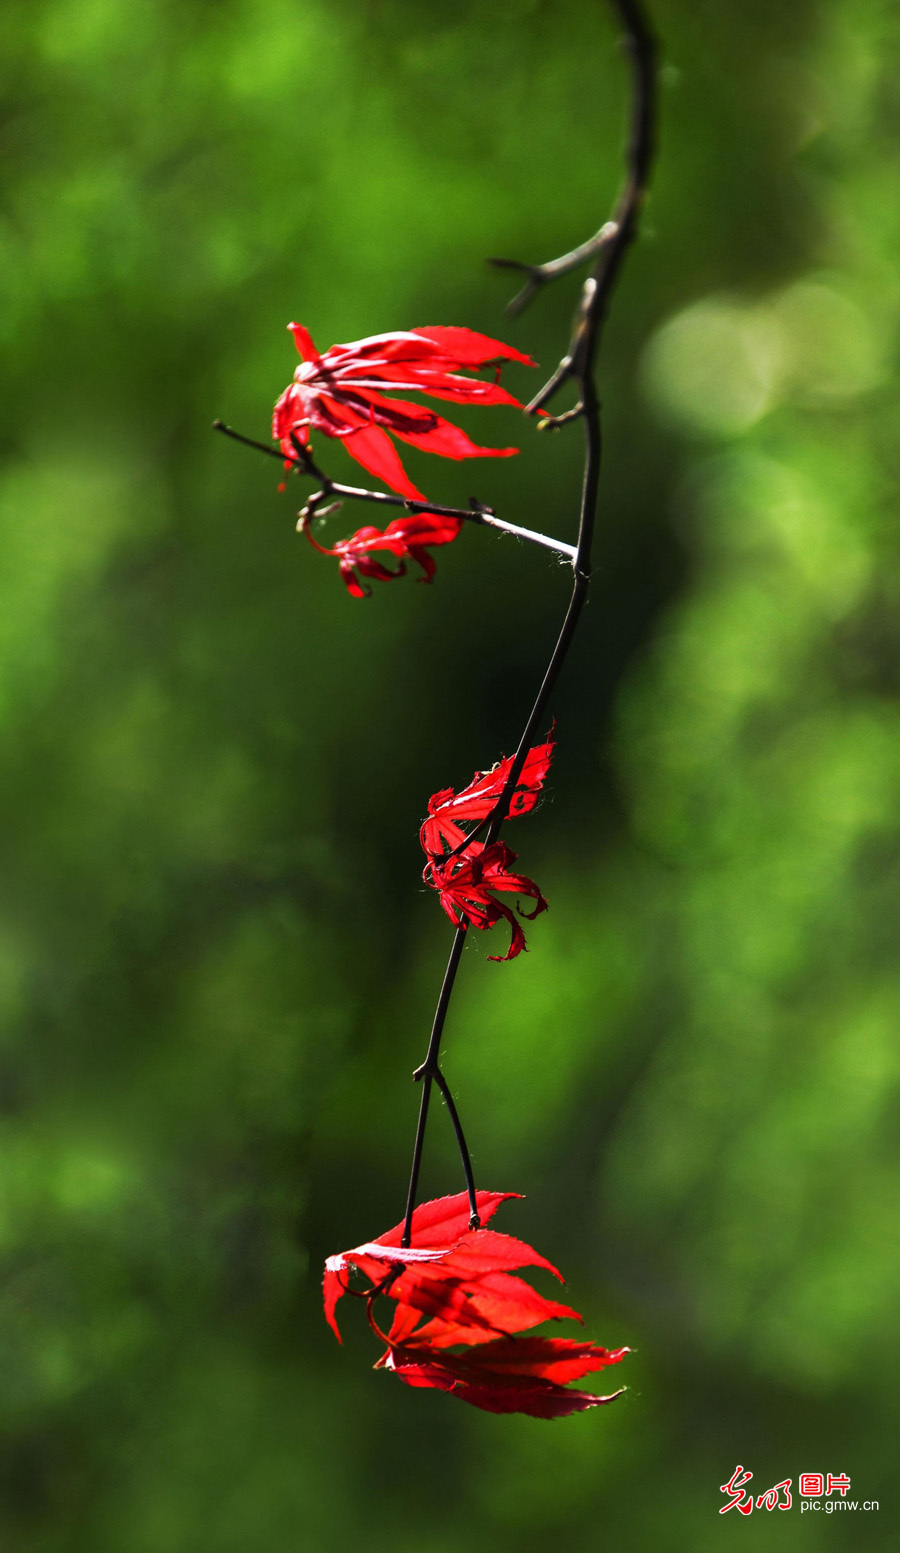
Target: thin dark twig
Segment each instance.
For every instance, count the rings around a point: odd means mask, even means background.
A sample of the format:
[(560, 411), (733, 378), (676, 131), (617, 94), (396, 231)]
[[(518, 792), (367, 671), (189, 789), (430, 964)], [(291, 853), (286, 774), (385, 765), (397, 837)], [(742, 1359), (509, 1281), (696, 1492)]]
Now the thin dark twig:
[(617, 234), (616, 222), (612, 220), (605, 223), (595, 235), (566, 254), (546, 263), (535, 265), (516, 260), (497, 258), (492, 258), (487, 261), (497, 268), (515, 269), (526, 273), (529, 278), (522, 290), (507, 304), (507, 312), (512, 316), (519, 314), (528, 304), (540, 288), (548, 282), (569, 273), (596, 256)]
[(479, 1221), (475, 1183), (467, 1144), (456, 1106), (445, 1077), (439, 1067), (435, 1070), (434, 1081), (441, 1092), (453, 1126), (462, 1165), (470, 1206), (470, 1228), (479, 1228)]
[[(426, 1126), (431, 1084), (438, 1074), (440, 1041), (467, 933), (467, 926), (463, 924), (456, 928), (435, 1014), (426, 1057), (413, 1076), (415, 1080), (422, 1080), (423, 1088), (414, 1147), (403, 1232), (400, 1246), (408, 1247), (411, 1243), (411, 1229)], [(470, 1223), (472, 1228), (478, 1228), (477, 1202), (473, 1185), (470, 1189)], [(467, 1174), (471, 1180), (471, 1167)], [(468, 1161), (467, 1150), (464, 1161)]]
[[(507, 262), (507, 267), (525, 268), (531, 279), (514, 303), (520, 303), (546, 282), (566, 274), (589, 258), (595, 257), (595, 267), (584, 284), (569, 347), (552, 376), (525, 410), (534, 415), (567, 379), (573, 379), (579, 387), (579, 405), (556, 420), (563, 422), (578, 415), (585, 427), (585, 459), (572, 590), (563, 623), (520, 739), (502, 792), (488, 820), (486, 844), (495, 841), (507, 814), (530, 748), (567, 655), (588, 594), (591, 576), (591, 555), (602, 454), (600, 406), (595, 377), (595, 360), (610, 300), (626, 252), (635, 235), (640, 211), (646, 194), (654, 147), (656, 89), (656, 45), (638, 0), (610, 0), (621, 26), (632, 69), (632, 103), (624, 185), (613, 217), (592, 240), (544, 266), (521, 266)], [(466, 935), (465, 924), (456, 929), (425, 1060), (414, 1076), (424, 1081), (401, 1245), (409, 1246), (427, 1117), (430, 1083), (436, 1082), (450, 1105), (445, 1080), (438, 1067), (439, 1045)], [(475, 1187), (455, 1105), (450, 1111), (462, 1155), (473, 1225), (477, 1225)], [(484, 826), (484, 821), (467, 836), (460, 852)]]
[(567, 424), (582, 417), (584, 413), (584, 406), (580, 400), (568, 410), (558, 415), (551, 415), (548, 411), (544, 413), (537, 427), (538, 431), (555, 431)]
[[(600, 246), (595, 266), (585, 284), (568, 349), (550, 379), (526, 407), (527, 413), (536, 414), (569, 378), (581, 379), (591, 365), (610, 299), (625, 254), (636, 233), (640, 211), (646, 196), (655, 146), (656, 110), (656, 43), (638, 0), (609, 0), (621, 24), (623, 44), (629, 56), (632, 80), (632, 108), (626, 156), (626, 177), (609, 227), (610, 239)], [(574, 256), (565, 255), (563, 263)]]
[(487, 842), (494, 840), (505, 818), (530, 746), (571, 643), (590, 585), (591, 555), (602, 452), (600, 406), (595, 379), (595, 359), (612, 291), (621, 269), (622, 260), (637, 231), (639, 213), (645, 198), (654, 149), (656, 45), (637, 0), (610, 0), (623, 26), (624, 40), (632, 65), (632, 111), (626, 158), (626, 178), (614, 219), (616, 233), (601, 252), (597, 268), (584, 284), (574, 334), (567, 353), (552, 379), (527, 407), (530, 412), (542, 407), (556, 378), (576, 377), (585, 429), (585, 462), (573, 589), (565, 619), (533, 707), (526, 724), (488, 832)]
[(295, 439), (294, 446), (300, 456), (292, 457), (280, 450), (241, 434), (217, 419), (212, 427), (230, 438), (285, 463), (291, 463), (300, 474), (310, 475), (320, 481), (322, 489), (309, 497), (301, 514), (300, 526), (315, 516), (322, 516), (321, 503), (333, 497), (362, 501), (398, 508), (414, 514), (426, 513), (457, 518), (480, 526), (484, 526), (554, 551), (571, 563), (575, 560), (575, 547), (566, 542), (506, 521), (496, 516), (491, 508), (473, 499), (469, 508), (462, 508), (411, 499), (399, 495), (360, 488), (333, 481), (315, 465)]
[(246, 436), (229, 426), (220, 419), (216, 419), (212, 424), (213, 429), (222, 433), (233, 440), (271, 457), (276, 459), (281, 463), (290, 462), (300, 467), (299, 460), (292, 458), (279, 449)]
[(418, 1180), (421, 1163), (426, 1128), (433, 1074), (427, 1073), (424, 1077), (415, 1137), (403, 1231), (401, 1238), (401, 1247), (408, 1248), (411, 1243), (413, 1213), (415, 1209)]

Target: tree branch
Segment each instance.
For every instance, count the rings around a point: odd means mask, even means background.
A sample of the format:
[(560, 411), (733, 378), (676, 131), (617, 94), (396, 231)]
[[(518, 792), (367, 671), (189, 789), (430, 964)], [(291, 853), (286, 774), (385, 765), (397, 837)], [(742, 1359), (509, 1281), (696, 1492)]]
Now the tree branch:
[(518, 270), (527, 274), (529, 278), (522, 290), (507, 304), (506, 311), (513, 317), (522, 312), (544, 284), (569, 273), (597, 255), (617, 235), (617, 226), (613, 219), (603, 225), (595, 236), (583, 243), (567, 254), (542, 264), (534, 265), (520, 261), (495, 257), (487, 261), (495, 267)]
[[(576, 551), (572, 545), (497, 517), (491, 508), (472, 499), (470, 508), (460, 508), (431, 502), (412, 500), (399, 495), (356, 487), (333, 481), (314, 464), (309, 456), (290, 457), (280, 450), (241, 434), (220, 420), (215, 420), (212, 428), (234, 440), (276, 459), (281, 463), (290, 462), (301, 474), (310, 475), (321, 482), (321, 489), (309, 497), (301, 513), (298, 528), (303, 527), (306, 520), (322, 515), (321, 503), (333, 497), (361, 501), (398, 508), (411, 513), (427, 513), (458, 518), (533, 543), (557, 553), (570, 563), (574, 562)], [(295, 449), (303, 446), (295, 441)]]
[(537, 414), (569, 379), (581, 379), (590, 365), (624, 256), (635, 235), (641, 208), (646, 196), (655, 146), (656, 112), (656, 44), (638, 0), (609, 0), (622, 28), (622, 41), (629, 57), (632, 80), (631, 111), (624, 182), (611, 219), (586, 243), (559, 258), (540, 265), (524, 265), (517, 261), (491, 261), (502, 266), (523, 269), (530, 275), (527, 285), (509, 304), (511, 310), (520, 311), (542, 285), (569, 273), (592, 257), (596, 263), (584, 286), (567, 351), (552, 375), (526, 407), (527, 414)]
[[(609, 0), (623, 29), (623, 41), (631, 62), (632, 98), (629, 134), (625, 157), (625, 179), (613, 217), (595, 236), (566, 255), (541, 266), (521, 266), (515, 261), (491, 261), (509, 267), (526, 269), (530, 280), (510, 305), (518, 311), (543, 284), (567, 274), (592, 257), (595, 268), (585, 281), (568, 349), (549, 380), (525, 409), (527, 413), (536, 414), (566, 381), (573, 378), (579, 390), (578, 415), (585, 427), (584, 468), (572, 591), (560, 631), (523, 730), (502, 792), (487, 822), (486, 845), (495, 841), (506, 817), (526, 759), (573, 640), (590, 585), (592, 547), (602, 455), (601, 411), (595, 376), (597, 353), (610, 301), (626, 251), (633, 240), (647, 189), (654, 148), (656, 101), (656, 45), (638, 0)], [(402, 1244), (409, 1247), (432, 1079), (437, 1082), (449, 1103), (446, 1081), (438, 1065), (440, 1042), (467, 932), (465, 925), (456, 929), (425, 1060), (414, 1076), (424, 1084), (416, 1133)], [(461, 1152), (474, 1228), (478, 1223), (474, 1183), (468, 1153), (454, 1105), (451, 1114)], [(468, 834), (460, 852), (484, 826), (484, 822)], [(554, 419), (560, 423), (575, 418), (575, 411)]]
[[(413, 1076), (415, 1080), (422, 1080), (423, 1087), (416, 1133), (401, 1246), (408, 1247), (411, 1243), (411, 1229), (427, 1120), (431, 1083), (437, 1080), (443, 1092), (444, 1082), (439, 1070), (440, 1041), (467, 933), (466, 925), (460, 925), (456, 929), (434, 1018), (426, 1057)], [(457, 1131), (469, 1195), (471, 1228), (478, 1228), (477, 1202), (468, 1154), (455, 1106), (450, 1113)]]

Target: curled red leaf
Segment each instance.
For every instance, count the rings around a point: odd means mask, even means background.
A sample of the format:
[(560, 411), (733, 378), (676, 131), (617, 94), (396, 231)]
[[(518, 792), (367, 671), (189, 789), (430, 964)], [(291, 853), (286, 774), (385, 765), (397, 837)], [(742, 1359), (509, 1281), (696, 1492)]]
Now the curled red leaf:
[[(470, 1205), (466, 1192), (433, 1200), (414, 1209), (411, 1230), (416, 1251), (399, 1254), (404, 1221), (399, 1222), (375, 1241), (328, 1258), (326, 1262), (324, 1285), (326, 1318), (340, 1341), (340, 1335), (335, 1316), (336, 1305), (348, 1288), (347, 1275), (352, 1267), (366, 1274), (373, 1284), (380, 1282), (401, 1266), (446, 1255), (469, 1227)], [(482, 1190), (475, 1194), (481, 1225), (486, 1224), (503, 1201), (518, 1195), (513, 1193), (494, 1193)]]
[[(488, 956), (494, 961), (513, 959), (528, 947), (519, 917), (532, 920), (549, 907), (536, 882), (512, 869), (518, 857), (502, 840), (486, 844), (476, 839), (476, 833), (501, 799), (515, 759), (507, 756), (487, 772), (476, 773), (471, 783), (457, 794), (451, 787), (440, 791), (429, 799), (427, 816), (420, 829), (420, 840), (428, 860), (422, 875), (426, 883), (439, 892), (441, 904), (454, 926), (468, 925), (484, 931), (504, 920), (510, 927), (510, 945), (505, 955)], [(528, 751), (508, 804), (509, 817), (527, 813), (535, 807), (552, 759), (554, 744), (551, 738)], [(502, 894), (534, 901), (531, 912), (498, 899)], [(468, 833), (460, 822), (475, 821), (475, 830)]]
[[(435, 573), (435, 563), (429, 552), (429, 547), (446, 544), (457, 538), (464, 520), (431, 513), (409, 514), (391, 522), (384, 531), (370, 525), (361, 528), (349, 538), (337, 541), (333, 547), (327, 548), (318, 543), (307, 524), (305, 531), (308, 539), (320, 553), (338, 558), (340, 574), (352, 596), (360, 598), (368, 596), (372, 589), (359, 578), (389, 581), (405, 575), (407, 560), (415, 561), (423, 573), (419, 580), (430, 583)], [(387, 551), (401, 563), (395, 571), (375, 558), (375, 551)]]
[(427, 407), (408, 400), (384, 397), (385, 392), (417, 392), (439, 399), (475, 405), (522, 405), (497, 382), (460, 375), (461, 369), (477, 370), (488, 363), (508, 359), (534, 366), (530, 358), (499, 341), (464, 328), (434, 326), (411, 331), (387, 333), (332, 347), (320, 355), (306, 328), (294, 322), (288, 326), (303, 359), (291, 384), (275, 403), (272, 434), (289, 458), (294, 454), (291, 435), (307, 446), (311, 430), (342, 440), (350, 456), (394, 490), (412, 499), (424, 499), (408, 478), (391, 438), (452, 459), (515, 454), (516, 448), (486, 448), (472, 442), (465, 432)]
[(423, 873), (424, 882), (439, 891), (441, 905), (455, 927), (465, 923), (485, 931), (505, 919), (511, 928), (510, 945), (505, 955), (492, 955), (487, 958), (497, 962), (516, 958), (527, 946), (524, 932), (511, 907), (497, 898), (497, 892), (535, 900), (534, 911), (528, 912), (516, 907), (520, 916), (532, 920), (549, 907), (534, 880), (510, 870), (517, 857), (504, 842), (494, 842), (488, 846), (476, 841), (470, 843), (462, 853), (445, 861), (435, 858), (430, 860)]
[[(452, 849), (464, 839), (465, 834), (460, 825), (460, 821), (478, 821), (487, 817), (502, 794), (515, 758), (511, 756), (503, 759), (487, 772), (476, 772), (471, 782), (457, 794), (451, 787), (443, 790), (429, 798), (427, 817), (420, 828), (420, 840), (424, 851), (430, 856), (440, 855), (445, 845)], [(554, 741), (550, 739), (528, 751), (511, 798), (508, 812), (510, 817), (532, 812), (537, 802), (543, 782), (548, 773), (554, 749)]]

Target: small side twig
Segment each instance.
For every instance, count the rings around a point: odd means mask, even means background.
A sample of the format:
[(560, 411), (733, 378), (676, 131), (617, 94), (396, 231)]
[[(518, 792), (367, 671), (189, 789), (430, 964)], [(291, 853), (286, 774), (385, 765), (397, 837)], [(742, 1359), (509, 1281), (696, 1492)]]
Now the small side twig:
[(333, 481), (318, 468), (297, 439), (293, 439), (296, 456), (292, 457), (280, 450), (238, 432), (220, 420), (215, 420), (213, 429), (282, 463), (291, 463), (299, 474), (312, 476), (320, 482), (321, 488), (307, 499), (301, 514), (301, 523), (323, 515), (321, 504), (333, 497), (362, 501), (401, 509), (411, 513), (427, 513), (457, 518), (540, 546), (555, 552), (571, 564), (575, 558), (575, 547), (566, 542), (497, 517), (492, 508), (473, 499), (467, 509), (432, 502), (415, 500), (391, 493), (370, 490)]
[(526, 273), (529, 277), (524, 287), (507, 305), (506, 310), (513, 317), (522, 312), (544, 284), (571, 272), (598, 255), (615, 237), (618, 230), (614, 219), (605, 223), (595, 235), (568, 253), (546, 263), (534, 265), (517, 260), (495, 257), (490, 258), (487, 262), (495, 267), (516, 270)]

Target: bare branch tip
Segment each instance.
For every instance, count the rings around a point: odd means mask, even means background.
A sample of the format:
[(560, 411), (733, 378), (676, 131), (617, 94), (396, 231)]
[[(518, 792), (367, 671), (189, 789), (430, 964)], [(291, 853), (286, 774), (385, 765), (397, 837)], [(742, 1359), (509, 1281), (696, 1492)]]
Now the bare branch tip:
[(485, 262), (497, 268), (514, 270), (529, 274), (533, 271), (534, 267), (526, 262), (508, 258), (491, 256)]
[(511, 300), (507, 305), (505, 310), (510, 317), (516, 317), (520, 315), (534, 298), (539, 289), (539, 283), (532, 278)]

